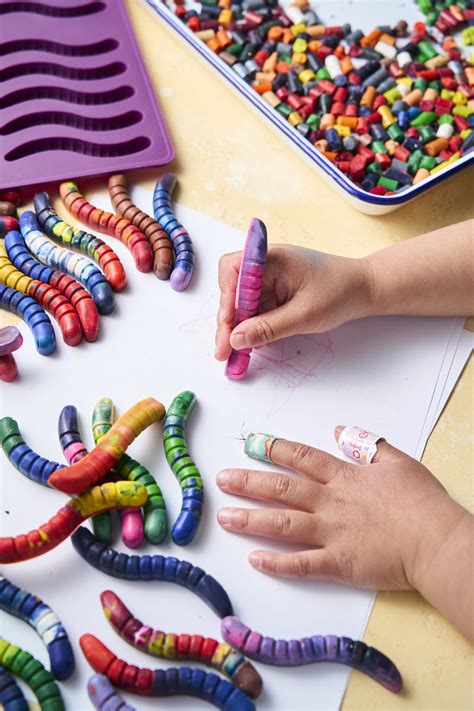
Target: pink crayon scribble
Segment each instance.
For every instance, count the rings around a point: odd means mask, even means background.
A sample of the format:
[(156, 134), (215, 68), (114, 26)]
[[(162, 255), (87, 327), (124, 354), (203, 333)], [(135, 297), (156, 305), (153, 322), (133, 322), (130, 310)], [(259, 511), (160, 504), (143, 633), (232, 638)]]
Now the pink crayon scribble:
[(198, 334), (204, 330), (214, 326), (215, 328), (218, 298), (218, 297), (215, 293), (209, 296), (202, 304), (195, 317), (178, 326), (177, 330), (185, 333)]
[(282, 340), (258, 350), (252, 351), (253, 366), (262, 376), (265, 370), (270, 376), (273, 382), (273, 392), (272, 399), (268, 414), (274, 414), (286, 406), (295, 392), (302, 387), (321, 376), (322, 372), (331, 366), (335, 359), (332, 340), (328, 334), (319, 335), (304, 335)]

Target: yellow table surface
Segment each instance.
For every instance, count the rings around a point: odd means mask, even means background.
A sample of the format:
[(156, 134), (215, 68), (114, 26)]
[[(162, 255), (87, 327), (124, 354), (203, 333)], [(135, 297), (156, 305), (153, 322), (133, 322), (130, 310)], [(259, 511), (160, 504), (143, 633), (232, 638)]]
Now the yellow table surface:
[[(360, 256), (421, 233), (472, 217), (472, 190), (474, 171), (464, 172), (411, 204), (385, 216), (371, 217), (359, 213), (345, 203), (285, 141), (206, 65), (167, 28), (141, 0), (126, 0), (127, 8), (175, 147), (176, 155), (172, 168), (179, 177), (177, 200), (216, 219), (244, 230), (253, 215), (265, 220), (271, 242), (289, 242), (348, 256)], [(352, 674), (342, 709), (434, 709), (465, 710), (474, 708), (473, 660), (470, 645), (434, 610), (417, 593), (399, 593), (379, 593), (364, 638), (366, 643), (380, 648), (397, 663), (404, 677), (405, 690), (395, 696), (357, 673)], [(472, 358), (457, 385), (430, 439), (423, 461), (443, 483), (458, 502), (471, 510), (473, 495), (472, 416), (474, 371)], [(152, 188), (156, 171), (144, 170), (130, 174), (131, 181)]]

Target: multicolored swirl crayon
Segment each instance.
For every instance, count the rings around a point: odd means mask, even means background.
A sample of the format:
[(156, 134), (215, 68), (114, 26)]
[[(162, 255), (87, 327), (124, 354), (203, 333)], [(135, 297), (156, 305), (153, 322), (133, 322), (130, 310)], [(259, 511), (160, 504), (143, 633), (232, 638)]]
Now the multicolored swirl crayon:
[(165, 414), (165, 407), (154, 398), (149, 398), (136, 404), (120, 417), (101, 440), (99, 444), (81, 460), (70, 466), (57, 471), (52, 474), (48, 481), (51, 486), (69, 494), (77, 494), (100, 481), (120, 460), (127, 448), (144, 429), (161, 420)]
[(94, 235), (73, 227), (62, 220), (53, 209), (47, 192), (35, 193), (34, 200), (35, 211), (42, 230), (53, 239), (82, 252), (98, 263), (114, 291), (122, 291), (125, 287), (127, 282), (125, 272), (118, 256), (105, 242)]
[(240, 652), (236, 652), (229, 644), (221, 643), (214, 639), (195, 635), (166, 633), (144, 624), (136, 618), (113, 591), (108, 590), (101, 593), (100, 599), (105, 616), (115, 631), (131, 645), (155, 657), (172, 660), (176, 659), (199, 662), (217, 670), (229, 678), (232, 683), (253, 698), (257, 698), (262, 691), (262, 679), (256, 670)]
[(120, 659), (95, 637), (89, 634), (85, 634), (80, 639), (80, 646), (88, 662), (96, 672), (105, 674), (114, 686), (145, 696), (160, 696), (185, 695), (197, 697), (208, 701), (223, 711), (255, 711), (255, 705), (241, 690), (234, 687), (229, 681), (222, 679), (214, 674), (205, 672), (200, 669), (192, 669), (185, 667), (152, 670), (131, 665)]
[[(243, 321), (253, 317), (258, 314), (263, 283), (263, 278), (267, 252), (267, 232), (264, 223), (257, 218), (253, 218), (250, 224), (242, 256), (236, 292), (234, 327)], [(238, 351), (233, 350), (228, 360), (225, 373), (229, 379), (237, 380), (242, 379), (246, 376), (250, 361), (250, 354), (252, 349), (243, 349)]]
[(0, 537), (0, 564), (9, 564), (31, 559), (48, 552), (64, 541), (68, 537), (88, 518), (95, 514), (117, 508), (124, 508), (130, 506), (141, 506), (145, 503), (147, 496), (145, 488), (140, 483), (130, 482), (110, 482), (96, 487), (70, 500), (46, 523), (28, 533), (14, 537)]

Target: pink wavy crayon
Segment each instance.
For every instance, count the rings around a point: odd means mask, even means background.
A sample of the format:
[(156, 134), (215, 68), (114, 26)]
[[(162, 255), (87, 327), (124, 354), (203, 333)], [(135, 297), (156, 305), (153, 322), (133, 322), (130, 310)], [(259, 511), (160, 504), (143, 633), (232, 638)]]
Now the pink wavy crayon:
[[(254, 317), (258, 313), (263, 282), (263, 276), (267, 253), (267, 232), (264, 223), (257, 218), (253, 218), (250, 224), (242, 256), (236, 292), (234, 327), (246, 319)], [(229, 379), (238, 380), (242, 379), (246, 376), (250, 361), (251, 348), (239, 350), (233, 350), (227, 362), (225, 373)]]

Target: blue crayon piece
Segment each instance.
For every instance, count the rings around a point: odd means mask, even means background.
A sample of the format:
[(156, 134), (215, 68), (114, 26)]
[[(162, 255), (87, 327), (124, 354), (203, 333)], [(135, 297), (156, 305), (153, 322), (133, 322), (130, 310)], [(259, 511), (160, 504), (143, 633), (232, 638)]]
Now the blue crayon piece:
[(0, 706), (6, 711), (29, 711), (29, 706), (20, 687), (17, 683), (15, 679), (4, 667), (0, 666)]
[(67, 634), (61, 622), (51, 608), (39, 598), (13, 584), (0, 574), (0, 609), (28, 623), (38, 634), (46, 646), (50, 660), (51, 672), (56, 679), (61, 680), (69, 678), (74, 671), (75, 665), (73, 651)]
[(78, 280), (88, 290), (100, 313), (106, 315), (112, 313), (115, 307), (115, 301), (112, 289), (102, 272), (90, 261), (84, 257), (62, 247), (58, 247), (45, 236), (40, 229), (35, 213), (31, 211), (24, 211), (20, 217), (19, 222), (21, 233), (27, 246), (40, 262), (50, 267), (63, 272)]
[(37, 351), (42, 355), (47, 356), (55, 352), (56, 348), (56, 341), (53, 327), (49, 318), (42, 306), (30, 297), (16, 290), (4, 285), (0, 285), (0, 308), (4, 309), (16, 314), (26, 322), (33, 334)]
[(171, 195), (176, 184), (176, 175), (167, 172), (157, 181), (153, 196), (153, 207), (155, 219), (165, 231), (172, 242), (175, 256), (175, 263), (170, 278), (170, 282), (173, 289), (180, 291), (187, 289), (192, 279), (194, 268), (194, 251), (191, 239), (187, 231), (175, 216), (171, 203)]
[[(130, 556), (116, 551), (98, 542), (94, 535), (86, 527), (79, 527), (70, 538), (75, 549), (83, 559), (95, 568), (113, 577), (135, 581), (163, 581), (180, 585), (199, 596), (221, 618), (232, 614), (232, 604), (226, 592), (216, 580), (202, 569), (187, 562), (158, 555), (150, 556)], [(147, 561), (142, 565), (143, 558)]]

